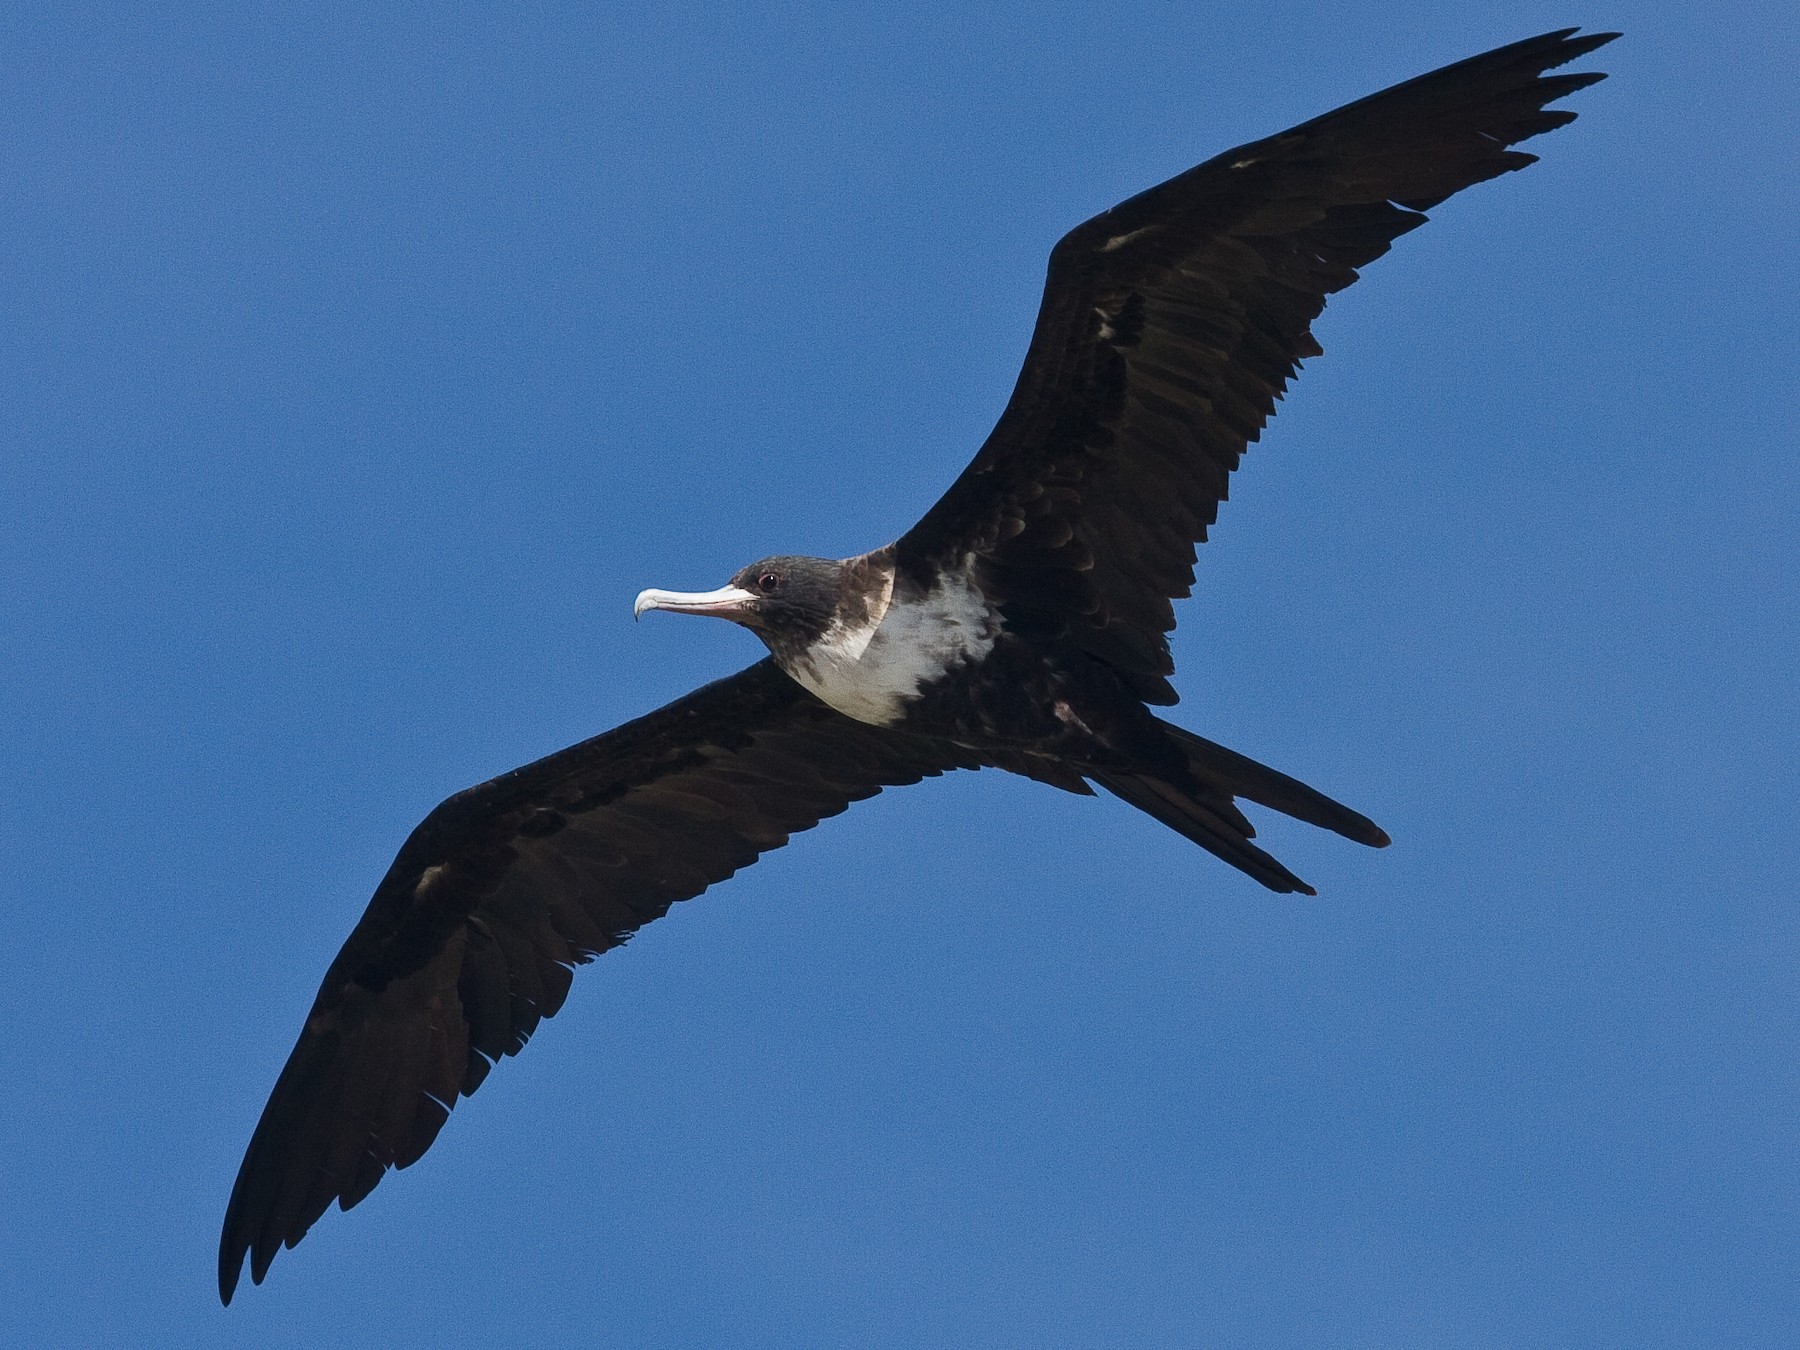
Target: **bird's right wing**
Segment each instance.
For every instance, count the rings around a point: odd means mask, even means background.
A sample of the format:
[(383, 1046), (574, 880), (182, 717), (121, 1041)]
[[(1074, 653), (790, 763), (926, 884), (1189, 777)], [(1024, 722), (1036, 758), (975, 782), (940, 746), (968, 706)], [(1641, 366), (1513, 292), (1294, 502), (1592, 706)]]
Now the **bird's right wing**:
[(858, 799), (977, 761), (948, 744), (863, 725), (829, 708), (765, 660), (635, 721), (449, 798), (410, 835), (327, 975), (251, 1140), (228, 1205), (219, 1254), (220, 1296), (229, 1303), (247, 1253), (258, 1284), (281, 1245), (294, 1246), (334, 1200), (347, 1210), (368, 1194), (389, 1167), (407, 1167), (427, 1150), (459, 1095), (472, 1094), (498, 1058), (519, 1052), (539, 1022), (561, 1007), (575, 966), (624, 941), (633, 931)]

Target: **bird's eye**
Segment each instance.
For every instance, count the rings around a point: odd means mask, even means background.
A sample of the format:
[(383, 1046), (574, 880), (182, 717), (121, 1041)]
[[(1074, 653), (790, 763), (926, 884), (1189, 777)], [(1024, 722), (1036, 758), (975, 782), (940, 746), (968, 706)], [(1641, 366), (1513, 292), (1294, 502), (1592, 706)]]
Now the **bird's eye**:
[(765, 594), (771, 594), (778, 589), (781, 579), (778, 573), (772, 572), (765, 572), (758, 577), (756, 583), (758, 590)]

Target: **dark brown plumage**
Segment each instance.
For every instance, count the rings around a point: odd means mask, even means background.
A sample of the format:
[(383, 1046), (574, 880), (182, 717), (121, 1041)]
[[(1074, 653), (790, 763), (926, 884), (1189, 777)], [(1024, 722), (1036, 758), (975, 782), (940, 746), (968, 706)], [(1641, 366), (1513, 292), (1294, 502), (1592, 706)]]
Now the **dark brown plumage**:
[(1053, 249), (1038, 321), (1016, 388), (993, 432), (957, 481), (897, 546), (902, 565), (920, 569), (973, 550), (984, 587), (1052, 630), (1069, 630), (1098, 657), (1130, 675), (1140, 698), (1161, 706), (1175, 702), (1166, 634), (1176, 623), (1170, 600), (1189, 594), (1196, 555), (1247, 444), (1257, 439), (1302, 358), (1322, 354), (1309, 329), (1329, 295), (1347, 286), (1400, 235), (1425, 223), (1423, 212), (1463, 188), (1536, 161), (1510, 146), (1576, 118), (1544, 105), (1605, 78), (1597, 72), (1542, 75), (1617, 37), (1566, 29), (1498, 49), (1393, 87), (1279, 134), (1223, 153), (1075, 227)]
[[(428, 1148), (452, 1106), (562, 1005), (574, 967), (853, 801), (956, 768), (998, 767), (1078, 792), (1099, 783), (1278, 891), (1311, 890), (1258, 847), (1235, 799), (1244, 798), (1378, 846), (1387, 838), (1372, 822), (1301, 783), (1153, 717), (1142, 705), (1174, 703), (1167, 635), (1231, 473), (1304, 358), (1320, 352), (1309, 329), (1327, 299), (1454, 191), (1533, 162), (1511, 145), (1574, 119), (1545, 105), (1603, 76), (1544, 74), (1615, 37), (1563, 30), (1497, 50), (1397, 86), (1284, 133), (1225, 153), (1078, 226), (1053, 249), (1040, 317), (1015, 391), (991, 437), (941, 500), (893, 547), (841, 565), (844, 573), (929, 598), (951, 578), (997, 618), (991, 667), (956, 667), (965, 685), (887, 725), (853, 720), (790, 679), (779, 638), (763, 633), (783, 663), (767, 659), (645, 717), (448, 799), (411, 834), (330, 970), (252, 1138), (231, 1196), (219, 1250), (220, 1295), (229, 1303), (248, 1254), (253, 1281), (335, 1201), (347, 1209)], [(980, 681), (1031, 694), (1061, 740), (1011, 735), (984, 705)], [(770, 596), (751, 596), (764, 568), (746, 569), (728, 602), (711, 593), (711, 612), (773, 603), (778, 572), (818, 582), (835, 563), (773, 558)], [(833, 612), (813, 604), (805, 643), (828, 631)]]
[(638, 928), (856, 800), (978, 761), (946, 742), (918, 739), (854, 722), (814, 699), (766, 659), (652, 713), (446, 800), (412, 832), (327, 975), (245, 1155), (230, 1203), (221, 1243), (220, 1290), (228, 1303), (246, 1251), (257, 1283), (280, 1246), (296, 1242), (335, 1199), (346, 1209), (367, 1195), (388, 1167), (409, 1165), (427, 1150), (457, 1097), (475, 1091), (496, 1059), (520, 1051), (540, 1021), (560, 1009), (575, 966), (621, 943)]

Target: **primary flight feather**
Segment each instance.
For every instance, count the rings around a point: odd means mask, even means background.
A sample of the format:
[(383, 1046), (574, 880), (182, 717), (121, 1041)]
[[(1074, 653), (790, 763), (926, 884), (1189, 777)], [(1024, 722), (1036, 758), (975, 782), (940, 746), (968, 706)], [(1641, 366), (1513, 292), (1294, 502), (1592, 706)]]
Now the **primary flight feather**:
[(1149, 708), (1176, 702), (1167, 636), (1229, 477), (1305, 357), (1321, 353), (1309, 329), (1327, 299), (1451, 194), (1534, 161), (1512, 146), (1575, 118), (1545, 105), (1603, 78), (1600, 73), (1546, 74), (1616, 37), (1562, 29), (1412, 79), (1280, 134), (1224, 153), (1077, 226), (1052, 251), (1043, 302), (1019, 382), (991, 436), (942, 498), (898, 542), (846, 561), (782, 556), (751, 564), (714, 592), (643, 591), (635, 608), (719, 615), (751, 629), (770, 656), (635, 721), (448, 799), (413, 830), (330, 969), (253, 1135), (230, 1198), (219, 1251), (220, 1296), (229, 1303), (248, 1255), (253, 1282), (335, 1202), (347, 1209), (427, 1150), (452, 1107), (563, 1004), (574, 967), (854, 801), (957, 768), (997, 767), (1083, 794), (1102, 786), (1277, 892), (1313, 890), (1255, 843), (1240, 798), (1380, 847), (1389, 840), (1370, 820), (1298, 781), (1160, 719)]

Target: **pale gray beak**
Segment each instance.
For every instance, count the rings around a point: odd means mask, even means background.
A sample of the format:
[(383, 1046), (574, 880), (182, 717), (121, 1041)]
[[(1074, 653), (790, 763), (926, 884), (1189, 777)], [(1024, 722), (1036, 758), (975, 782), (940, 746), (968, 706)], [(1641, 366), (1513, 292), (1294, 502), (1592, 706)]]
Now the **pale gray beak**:
[(675, 612), (717, 616), (733, 619), (741, 618), (758, 598), (755, 594), (736, 586), (728, 585), (715, 591), (700, 593), (687, 593), (650, 589), (640, 592), (634, 604), (634, 620), (650, 609), (661, 609)]

